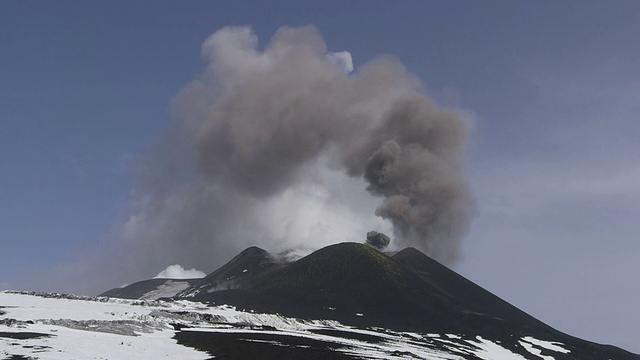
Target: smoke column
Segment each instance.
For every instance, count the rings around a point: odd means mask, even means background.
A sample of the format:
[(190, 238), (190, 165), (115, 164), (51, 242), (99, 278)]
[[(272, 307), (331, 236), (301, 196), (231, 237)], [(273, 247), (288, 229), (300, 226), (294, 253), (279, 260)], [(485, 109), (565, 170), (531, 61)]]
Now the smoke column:
[(295, 247), (314, 249), (331, 242), (352, 241), (363, 242), (367, 230), (393, 230), (395, 246), (415, 246), (446, 264), (456, 259), (461, 238), (467, 231), (472, 198), (463, 174), (464, 148), (468, 126), (456, 112), (440, 110), (424, 93), (419, 80), (408, 72), (396, 58), (382, 55), (353, 71), (348, 52), (331, 53), (314, 27), (280, 28), (263, 50), (249, 27), (230, 27), (219, 30), (204, 42), (202, 52), (207, 68), (177, 96), (172, 107), (175, 118), (174, 127), (154, 147), (133, 165), (135, 182), (131, 213), (117, 234), (131, 259), (131, 271), (156, 273), (167, 265), (175, 263), (209, 271), (247, 246), (258, 245), (272, 251)]

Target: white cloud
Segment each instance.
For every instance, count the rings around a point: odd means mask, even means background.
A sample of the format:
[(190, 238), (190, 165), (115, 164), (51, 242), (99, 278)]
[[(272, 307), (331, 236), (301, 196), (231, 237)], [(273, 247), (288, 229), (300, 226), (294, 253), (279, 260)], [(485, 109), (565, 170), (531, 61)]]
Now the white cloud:
[(326, 57), (332, 62), (342, 67), (346, 73), (351, 73), (354, 69), (353, 65), (352, 56), (350, 52), (346, 51), (339, 52), (329, 52)]
[(181, 266), (177, 264), (173, 265), (170, 265), (153, 278), (185, 279), (196, 278), (202, 278), (207, 275), (203, 272), (195, 269), (187, 270)]

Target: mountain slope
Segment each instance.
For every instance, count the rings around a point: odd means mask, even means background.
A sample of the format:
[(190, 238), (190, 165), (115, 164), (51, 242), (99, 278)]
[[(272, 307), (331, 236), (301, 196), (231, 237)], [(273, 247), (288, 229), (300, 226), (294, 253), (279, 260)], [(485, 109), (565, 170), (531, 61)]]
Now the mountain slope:
[(509, 320), (532, 324), (539, 326), (547, 326), (531, 316), (455, 272), (411, 246), (402, 250), (391, 256), (392, 259), (409, 269), (443, 297), (463, 308), (472, 314), (497, 320)]
[[(530, 333), (544, 339), (553, 339), (570, 344), (574, 354), (581, 353), (587, 357), (596, 354), (614, 359), (618, 356), (627, 356), (629, 353), (613, 346), (599, 344), (579, 339), (554, 329), (460, 275), (439, 263), (425, 254), (414, 248), (410, 247), (395, 253), (391, 258), (411, 270), (432, 287), (439, 290), (440, 294), (451, 302), (456, 304), (479, 316), (492, 319), (520, 323), (524, 328), (522, 334)], [(483, 327), (481, 322), (475, 326)]]
[(410, 331), (422, 333), (455, 333), (465, 337), (481, 336), (500, 342), (507, 349), (523, 356), (530, 355), (518, 339), (529, 336), (546, 341), (562, 341), (572, 350), (572, 356), (558, 355), (557, 359), (574, 359), (577, 354), (582, 359), (621, 358), (635, 358), (630, 354), (616, 348), (587, 342), (564, 334), (541, 322), (447, 268), (415, 249), (409, 248), (389, 257), (366, 245), (351, 243), (343, 243), (326, 247), (286, 266), (275, 267), (259, 274), (253, 281), (241, 288), (197, 294), (193, 299), (216, 304), (232, 304), (242, 309), (308, 319), (331, 319), (357, 327), (379, 327), (401, 331)]
[(175, 296), (182, 291), (200, 283), (203, 279), (173, 279), (155, 278), (153, 279), (145, 280), (134, 283), (125, 287), (111, 289), (99, 295), (102, 296), (113, 297), (127, 299), (135, 299), (156, 300), (162, 298), (170, 298)]
[[(452, 333), (434, 334), (422, 334), (391, 331), (383, 328), (365, 329), (350, 327), (333, 321), (317, 320), (303, 320), (275, 315), (237, 311), (227, 306), (210, 306), (188, 301), (149, 301), (114, 299), (102, 297), (91, 298), (60, 294), (13, 292), (0, 292), (0, 359), (157, 359), (162, 358), (204, 360), (213, 358), (231, 360), (266, 359), (319, 359), (323, 360), (346, 359), (393, 360), (410, 359), (443, 360), (478, 359), (520, 360), (524, 359), (539, 360), (542, 354), (546, 360), (565, 354), (573, 355), (566, 344), (527, 337), (517, 339), (521, 352), (514, 352), (501, 343), (483, 336), (465, 337)], [(575, 359), (587, 359), (576, 354)], [(611, 359), (627, 359), (619, 356)]]
[(255, 246), (244, 250), (225, 265), (203, 278), (189, 279), (166, 279), (158, 278), (143, 280), (121, 288), (114, 288), (99, 295), (127, 299), (139, 299), (156, 300), (162, 298), (190, 298), (202, 292), (209, 293), (221, 290), (236, 289), (248, 285), (256, 277), (269, 269), (278, 267), (279, 263), (266, 251)]
[[(478, 354), (477, 350), (485, 346), (497, 346), (508, 353), (504, 359), (577, 359), (586, 360), (605, 359), (640, 360), (638, 356), (612, 346), (600, 345), (572, 337), (548, 326), (444, 266), (414, 248), (409, 248), (387, 256), (364, 244), (343, 243), (326, 247), (294, 262), (286, 264), (280, 263), (264, 250), (254, 247), (242, 252), (228, 263), (189, 288), (177, 294), (174, 299), (185, 299), (203, 302), (211, 305), (233, 305), (239, 310), (281, 317), (304, 319), (299, 321), (321, 320), (325, 325), (336, 321), (352, 330), (337, 329), (332, 325), (315, 331), (324, 336), (371, 339), (382, 334), (412, 332), (406, 342), (416, 341), (420, 344), (448, 344), (447, 351), (457, 359), (493, 359)], [(281, 333), (253, 333), (249, 336), (214, 334), (196, 330), (178, 334), (180, 341), (216, 356), (229, 359), (239, 358), (233, 349), (247, 341), (254, 345), (251, 349), (260, 355), (266, 345), (284, 342)], [(313, 345), (303, 342), (297, 345), (326, 348), (314, 338)], [(318, 357), (330, 358), (325, 351), (320, 351)], [(391, 353), (386, 353), (382, 358), (391, 358)], [(408, 354), (395, 354), (402, 357)]]

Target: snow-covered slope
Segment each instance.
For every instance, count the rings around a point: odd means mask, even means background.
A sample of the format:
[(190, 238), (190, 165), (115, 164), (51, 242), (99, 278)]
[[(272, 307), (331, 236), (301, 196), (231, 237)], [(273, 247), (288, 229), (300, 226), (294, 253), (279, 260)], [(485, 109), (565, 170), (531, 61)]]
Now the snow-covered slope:
[(200, 283), (202, 279), (173, 279), (156, 278), (152, 279), (140, 281), (122, 288), (115, 288), (105, 292), (100, 296), (114, 297), (128, 299), (134, 299), (157, 300), (163, 298), (173, 297), (188, 288)]
[(41, 359), (158, 359), (162, 358), (181, 359), (208, 359), (207, 355), (200, 351), (179, 345), (172, 338), (174, 334), (173, 328), (166, 320), (152, 314), (171, 308), (176, 310), (183, 307), (179, 304), (167, 304), (117, 299), (99, 298), (84, 298), (54, 294), (37, 294), (0, 292), (0, 310), (4, 313), (0, 317), (0, 357), (4, 359), (12, 356)]
[(262, 314), (238, 311), (229, 306), (207, 306), (200, 303), (181, 300), (172, 302), (160, 301), (116, 299), (104, 297), (81, 297), (58, 294), (14, 292), (0, 292), (0, 358), (5, 359), (206, 359), (217, 357), (229, 359), (254, 358), (276, 358), (276, 353), (289, 359), (484, 359), (488, 360), (511, 359), (555, 359), (557, 354), (567, 356), (570, 351), (561, 343), (544, 341), (530, 337), (518, 339), (522, 350), (516, 353), (482, 336), (461, 336), (457, 334), (429, 334), (398, 332), (380, 328), (357, 328), (346, 326), (334, 321), (293, 319), (274, 314)]

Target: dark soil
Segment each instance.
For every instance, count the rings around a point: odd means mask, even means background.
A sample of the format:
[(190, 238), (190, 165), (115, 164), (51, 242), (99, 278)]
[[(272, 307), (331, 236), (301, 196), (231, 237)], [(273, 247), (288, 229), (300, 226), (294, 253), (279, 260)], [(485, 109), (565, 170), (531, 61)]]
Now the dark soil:
[(359, 359), (336, 351), (341, 345), (310, 339), (283, 335), (263, 334), (214, 333), (210, 332), (183, 331), (177, 333), (174, 337), (179, 344), (207, 352), (218, 360), (249, 360), (253, 359), (272, 360), (279, 360), (283, 359), (292, 360), (300, 359), (309, 360), (344, 360)]
[(23, 340), (26, 339), (35, 339), (47, 337), (51, 337), (51, 335), (42, 333), (28, 332), (0, 332), (0, 338), (7, 338)]
[(375, 335), (344, 331), (339, 330), (327, 329), (319, 329), (315, 330), (310, 330), (310, 332), (322, 335), (325, 335), (339, 338), (355, 340), (367, 342), (372, 343), (378, 343), (383, 342), (384, 338)]

